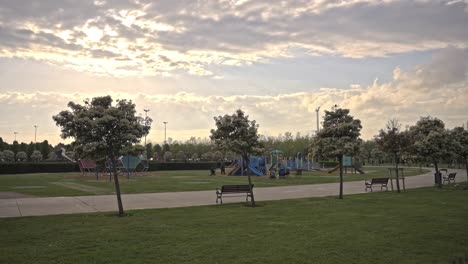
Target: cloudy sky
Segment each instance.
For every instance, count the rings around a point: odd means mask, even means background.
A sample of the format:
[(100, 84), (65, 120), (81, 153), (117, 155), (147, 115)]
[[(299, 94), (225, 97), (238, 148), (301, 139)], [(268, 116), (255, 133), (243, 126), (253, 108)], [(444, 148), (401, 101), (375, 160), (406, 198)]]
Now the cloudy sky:
[(10, 143), (16, 131), (18, 141), (34, 141), (34, 125), (38, 126), (37, 141), (47, 139), (54, 144), (61, 141), (58, 129), (50, 117), (65, 109), (69, 101), (81, 102), (85, 99), (109, 94), (116, 98), (132, 99), (141, 113), (144, 108), (150, 109), (149, 115), (154, 121), (148, 141), (159, 142), (164, 140), (164, 121), (168, 121), (167, 136), (183, 141), (191, 136), (207, 137), (214, 124), (213, 117), (242, 109), (260, 124), (260, 133), (274, 136), (286, 132), (312, 133), (316, 128), (315, 108), (328, 109), (335, 104), (351, 110), (351, 114), (363, 121), (362, 138), (369, 139), (393, 117), (408, 125), (414, 124), (420, 116), (430, 115), (443, 119), (448, 127), (460, 126), (468, 120), (468, 0), (309, 0), (282, 1), (216, 0), (209, 1), (195, 0), (0, 0), (0, 136)]

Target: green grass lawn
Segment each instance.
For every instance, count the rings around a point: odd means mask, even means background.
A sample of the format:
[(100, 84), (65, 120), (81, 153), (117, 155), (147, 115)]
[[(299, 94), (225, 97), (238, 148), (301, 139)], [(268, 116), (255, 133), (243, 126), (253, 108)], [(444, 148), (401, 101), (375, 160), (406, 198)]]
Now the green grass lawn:
[[(100, 177), (98, 182), (94, 176), (83, 177), (78, 173), (52, 173), (48, 174), (30, 174), (0, 175), (0, 192), (15, 192), (37, 196), (66, 196), (89, 195), (110, 194), (114, 192), (114, 183), (109, 181), (108, 174)], [(148, 172), (146, 176), (132, 176), (129, 181), (124, 175), (120, 179), (122, 193), (135, 193), (162, 192), (212, 190), (226, 184), (247, 184), (247, 176), (220, 176), (218, 171), (217, 176), (209, 176), (209, 171), (166, 171)], [(293, 171), (289, 178), (285, 179), (270, 179), (265, 176), (260, 177), (254, 176), (253, 181), (256, 187), (260, 187), (296, 185), (339, 182), (338, 172), (330, 174), (326, 172), (304, 172), (302, 176), (295, 176)], [(367, 174), (349, 174), (345, 177), (345, 181), (359, 181), (375, 177), (388, 177), (387, 168), (370, 167), (365, 169)], [(405, 169), (405, 175), (410, 176), (428, 172), (423, 169), (422, 173), (419, 169)]]
[(452, 186), (441, 189), (432, 188), (414, 189), (401, 194), (384, 192), (347, 196), (342, 200), (331, 198), (321, 198), (260, 202), (257, 208), (248, 207), (243, 204), (167, 209), (132, 211), (127, 217), (119, 218), (110, 213), (0, 219), (0, 263), (226, 263), (434, 263), (450, 263), (454, 257), (463, 255), (468, 249), (468, 190)]

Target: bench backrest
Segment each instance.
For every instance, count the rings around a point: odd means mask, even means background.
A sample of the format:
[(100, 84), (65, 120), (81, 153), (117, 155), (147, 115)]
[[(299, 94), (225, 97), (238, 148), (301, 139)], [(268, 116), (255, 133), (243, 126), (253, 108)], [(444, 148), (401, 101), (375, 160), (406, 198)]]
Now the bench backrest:
[(388, 183), (389, 178), (373, 178), (372, 180), (372, 184), (384, 184)]
[(456, 174), (457, 173), (449, 173), (448, 178), (453, 179), (455, 178)]
[(81, 168), (88, 169), (93, 169), (97, 167), (96, 162), (92, 160), (79, 160), (79, 165)]
[[(221, 191), (224, 193), (233, 193), (246, 192), (250, 192), (250, 188), (249, 185), (223, 185)], [(253, 189), (254, 185), (251, 185), (252, 189)]]

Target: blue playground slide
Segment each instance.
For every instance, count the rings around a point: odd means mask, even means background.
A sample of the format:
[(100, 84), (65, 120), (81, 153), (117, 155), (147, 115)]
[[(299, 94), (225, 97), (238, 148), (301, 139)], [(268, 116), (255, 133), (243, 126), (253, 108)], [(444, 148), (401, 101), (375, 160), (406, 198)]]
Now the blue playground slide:
[(265, 174), (253, 166), (251, 165), (250, 164), (249, 168), (252, 173), (257, 176), (264, 176)]

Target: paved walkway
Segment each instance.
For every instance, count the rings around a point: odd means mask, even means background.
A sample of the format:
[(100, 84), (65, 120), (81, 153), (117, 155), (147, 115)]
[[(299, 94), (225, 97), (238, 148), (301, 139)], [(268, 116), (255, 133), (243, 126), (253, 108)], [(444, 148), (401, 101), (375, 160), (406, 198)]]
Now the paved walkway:
[[(102, 212), (117, 211), (117, 204), (115, 195), (97, 195), (95, 196), (57, 197), (0, 199), (0, 217), (10, 217), (33, 216), (66, 214)], [(183, 207), (209, 205), (214, 205), (216, 196), (214, 190), (208, 191), (182, 192), (134, 194), (126, 194), (122, 196), (124, 210)], [(331, 183), (329, 184), (322, 184), (276, 187), (254, 188), (254, 194), (257, 201), (275, 200), (330, 196), (334, 196), (338, 194), (338, 183)], [(425, 174), (406, 178), (406, 189), (430, 186), (434, 186), (434, 179), (433, 172)], [(344, 195), (364, 193), (364, 185), (362, 181), (344, 183)], [(450, 169), (450, 172), (457, 172), (457, 182), (466, 181), (466, 171)], [(243, 201), (246, 198), (240, 197), (225, 198), (224, 203), (235, 203)]]

